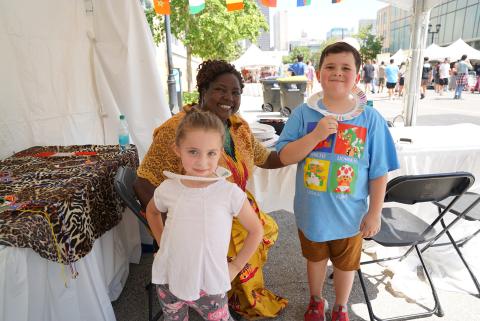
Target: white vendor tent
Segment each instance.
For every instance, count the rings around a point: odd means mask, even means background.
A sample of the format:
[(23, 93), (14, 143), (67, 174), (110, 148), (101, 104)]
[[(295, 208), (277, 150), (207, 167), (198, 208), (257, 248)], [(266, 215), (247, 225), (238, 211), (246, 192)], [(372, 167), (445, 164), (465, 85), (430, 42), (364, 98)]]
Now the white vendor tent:
[(140, 155), (144, 154), (151, 142), (153, 129), (167, 119), (170, 114), (164, 96), (161, 79), (154, 58), (154, 47), (144, 13), (138, 1), (121, 0), (112, 1), (87, 0), (83, 1), (69, 0), (16, 1), (0, 0), (0, 109), (2, 113), (0, 120), (0, 159), (26, 148), (37, 145), (108, 144), (117, 144), (117, 127), (119, 115), (125, 114), (129, 125), (132, 142), (136, 144)]
[(252, 44), (245, 52), (241, 57), (231, 63), (238, 69), (251, 67), (273, 66), (277, 66), (281, 65), (281, 59), (278, 55), (276, 56), (260, 49), (256, 45)]
[(447, 55), (451, 60), (452, 61), (456, 61), (460, 59), (463, 54), (466, 54), (468, 59), (473, 60), (480, 60), (480, 51), (472, 47), (466, 43), (461, 38), (456, 41), (444, 49), (446, 50)]
[(394, 59), (394, 63), (398, 65), (403, 62), (406, 62), (407, 58), (407, 55), (405, 51), (401, 49), (399, 49), (394, 55), (390, 57), (390, 59)]
[(434, 60), (438, 61), (443, 62), (445, 58), (449, 58), (449, 55), (446, 47), (441, 47), (435, 44), (432, 44), (426, 48), (424, 54), (424, 56), (429, 58), (429, 60)]

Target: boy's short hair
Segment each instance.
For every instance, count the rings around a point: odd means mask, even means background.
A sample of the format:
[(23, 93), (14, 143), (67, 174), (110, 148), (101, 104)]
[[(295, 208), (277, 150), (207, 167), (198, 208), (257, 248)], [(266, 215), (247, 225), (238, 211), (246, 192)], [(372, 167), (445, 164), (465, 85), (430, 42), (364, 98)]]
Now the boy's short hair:
[(354, 47), (347, 43), (342, 41), (339, 41), (328, 46), (323, 50), (320, 58), (319, 67), (321, 68), (322, 65), (326, 57), (327, 56), (331, 54), (336, 54), (345, 52), (349, 52), (353, 55), (355, 62), (356, 67), (356, 71), (358, 72), (362, 63), (360, 54), (357, 49), (354, 48)]

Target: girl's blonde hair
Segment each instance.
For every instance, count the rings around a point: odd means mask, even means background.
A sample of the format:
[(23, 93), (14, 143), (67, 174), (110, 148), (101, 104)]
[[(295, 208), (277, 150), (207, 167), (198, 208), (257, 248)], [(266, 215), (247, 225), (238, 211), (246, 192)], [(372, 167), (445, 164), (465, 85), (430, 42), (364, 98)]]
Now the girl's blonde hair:
[(215, 131), (219, 133), (221, 137), (222, 145), (225, 137), (225, 127), (221, 120), (214, 114), (208, 111), (203, 111), (193, 108), (187, 112), (185, 116), (181, 121), (178, 126), (176, 132), (175, 143), (178, 147), (180, 143), (185, 137), (186, 133), (190, 130), (197, 129), (210, 130)]

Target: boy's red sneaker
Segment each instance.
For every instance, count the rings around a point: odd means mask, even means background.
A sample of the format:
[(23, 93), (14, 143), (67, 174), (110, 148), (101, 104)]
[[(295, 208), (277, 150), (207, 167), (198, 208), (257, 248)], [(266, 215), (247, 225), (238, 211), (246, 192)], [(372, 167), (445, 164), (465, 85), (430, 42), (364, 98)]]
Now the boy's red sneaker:
[(325, 321), (325, 310), (328, 309), (328, 304), (326, 300), (315, 296), (311, 296), (309, 306), (308, 304), (307, 310), (304, 315), (304, 321)]
[(344, 306), (339, 306), (337, 311), (335, 311), (335, 307), (332, 311), (332, 316), (331, 321), (349, 321), (348, 313), (347, 312), (347, 308)]

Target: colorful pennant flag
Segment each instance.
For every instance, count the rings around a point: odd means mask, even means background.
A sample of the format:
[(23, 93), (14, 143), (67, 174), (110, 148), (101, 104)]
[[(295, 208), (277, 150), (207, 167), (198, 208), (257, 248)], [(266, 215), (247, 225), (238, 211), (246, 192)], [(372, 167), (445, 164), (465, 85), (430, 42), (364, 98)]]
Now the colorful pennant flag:
[(205, 0), (189, 0), (189, 13), (192, 14), (196, 14), (202, 11), (205, 7)]
[(333, 4), (338, 3), (339, 3), (343, 0), (332, 0), (332, 2)]
[(307, 6), (311, 4), (311, 0), (297, 0), (297, 7), (306, 6)]
[(277, 0), (261, 0), (262, 5), (268, 7), (276, 7), (277, 5)]
[(170, 14), (170, 5), (169, 0), (153, 0), (154, 8), (154, 9), (157, 14), (168, 15)]
[(227, 11), (231, 11), (240, 10), (244, 8), (244, 5), (243, 0), (226, 0), (227, 10)]

